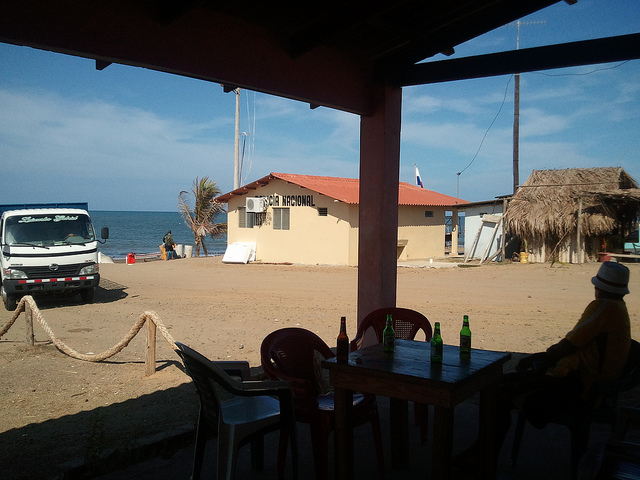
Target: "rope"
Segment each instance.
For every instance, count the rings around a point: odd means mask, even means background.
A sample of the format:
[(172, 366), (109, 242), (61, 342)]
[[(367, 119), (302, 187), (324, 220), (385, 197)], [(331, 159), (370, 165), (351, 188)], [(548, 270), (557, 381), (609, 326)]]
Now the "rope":
[(100, 362), (113, 356), (125, 348), (136, 335), (147, 321), (152, 321), (156, 326), (161, 334), (169, 344), (172, 349), (176, 349), (175, 342), (168, 330), (154, 311), (146, 311), (142, 313), (130, 330), (120, 342), (102, 353), (96, 354), (82, 354), (71, 348), (55, 336), (53, 331), (44, 319), (34, 300), (31, 296), (24, 296), (20, 301), (12, 317), (0, 331), (0, 338), (4, 335), (15, 322), (19, 316), (26, 308), (27, 302), (34, 316), (57, 348), (67, 355), (80, 360), (92, 362)]

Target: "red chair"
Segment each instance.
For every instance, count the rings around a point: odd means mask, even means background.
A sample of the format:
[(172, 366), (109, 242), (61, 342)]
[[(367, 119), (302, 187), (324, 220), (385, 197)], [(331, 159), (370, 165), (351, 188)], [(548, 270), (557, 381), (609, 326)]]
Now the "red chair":
[(421, 313), (411, 309), (395, 307), (387, 307), (370, 312), (362, 321), (359, 325), (355, 338), (351, 341), (351, 351), (354, 351), (362, 347), (365, 333), (369, 328), (373, 329), (376, 335), (378, 343), (382, 342), (384, 329), (386, 324), (386, 318), (388, 314), (392, 315), (395, 334), (395, 338), (413, 340), (420, 330), (424, 331), (426, 341), (430, 341), (432, 336), (432, 328), (428, 319)]
[[(386, 307), (370, 312), (360, 323), (355, 337), (352, 341), (350, 347), (352, 352), (362, 347), (366, 332), (370, 329), (374, 329), (378, 343), (382, 342), (383, 338), (383, 333), (386, 323), (386, 318), (388, 314), (392, 315), (395, 334), (395, 338), (414, 340), (419, 331), (423, 330), (425, 337), (425, 341), (430, 341), (432, 336), (432, 328), (428, 319), (421, 313), (411, 309), (395, 307)], [(415, 423), (421, 427), (421, 442), (426, 442), (428, 435), (428, 405), (424, 404), (414, 404), (414, 409)]]
[[(318, 361), (336, 356), (322, 339), (312, 332), (301, 328), (285, 328), (273, 332), (264, 339), (261, 346), (261, 361), (265, 375), (272, 380), (284, 380), (290, 382), (294, 398), (294, 407), (296, 420), (310, 425), (315, 471), (317, 480), (326, 480), (328, 476), (328, 436), (335, 426), (334, 397), (332, 392), (323, 393), (321, 368)], [(358, 426), (369, 422), (372, 428), (380, 477), (384, 479), (384, 460), (378, 411), (375, 396), (371, 395), (354, 394), (353, 425)]]

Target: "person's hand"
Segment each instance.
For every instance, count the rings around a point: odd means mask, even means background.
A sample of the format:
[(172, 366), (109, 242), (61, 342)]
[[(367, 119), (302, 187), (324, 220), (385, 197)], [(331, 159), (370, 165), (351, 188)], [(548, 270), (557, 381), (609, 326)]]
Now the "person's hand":
[(534, 371), (548, 368), (551, 362), (549, 356), (546, 351), (533, 354), (529, 355), (521, 359), (516, 366), (516, 372), (523, 372), (529, 370), (534, 370)]

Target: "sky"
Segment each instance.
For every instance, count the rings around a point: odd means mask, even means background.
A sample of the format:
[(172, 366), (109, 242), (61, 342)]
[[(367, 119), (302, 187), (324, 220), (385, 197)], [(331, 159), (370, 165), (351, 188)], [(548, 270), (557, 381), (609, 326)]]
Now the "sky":
[[(144, 69), (114, 64), (99, 72), (93, 60), (0, 43), (0, 203), (88, 201), (90, 210), (125, 211), (176, 211), (179, 192), (190, 191), (196, 177), (210, 177), (223, 193), (233, 190), (235, 109), (235, 93), (224, 93), (219, 84)], [(400, 180), (414, 184), (414, 165), (418, 166), (425, 188), (470, 201), (487, 201), (513, 192), (513, 152), (514, 76), (512, 75), (403, 88)], [(640, 60), (521, 74), (520, 87), (519, 183), (523, 184), (533, 169), (619, 166), (640, 182)], [(240, 123), (242, 154), (242, 185), (274, 172), (358, 178), (359, 172), (359, 116), (326, 108), (310, 109), (308, 104), (242, 89), (240, 96)], [(640, 32), (640, 3), (636, 0), (580, 0), (575, 6), (561, 2), (521, 20), (520, 48)], [(453, 58), (516, 49), (518, 27), (511, 23), (457, 47)]]

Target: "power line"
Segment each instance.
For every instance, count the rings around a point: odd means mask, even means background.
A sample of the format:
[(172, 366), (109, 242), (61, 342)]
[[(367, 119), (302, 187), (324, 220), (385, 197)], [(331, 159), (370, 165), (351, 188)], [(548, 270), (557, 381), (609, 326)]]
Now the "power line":
[(476, 152), (474, 156), (468, 165), (463, 169), (457, 173), (458, 176), (462, 173), (468, 168), (472, 165), (478, 155), (481, 148), (485, 140), (488, 133), (492, 127), (499, 115), (503, 107), (506, 100), (508, 89), (509, 84), (514, 75), (511, 75), (508, 80), (505, 90), (502, 102), (498, 111), (485, 133)]
[(612, 70), (620, 67), (629, 62), (631, 60), (626, 60), (616, 65), (594, 69), (588, 72), (574, 73), (570, 73), (554, 74), (543, 72), (529, 72), (532, 73), (551, 77), (574, 76), (584, 76), (593, 74), (601, 71)]
[(471, 166), (477, 157), (487, 135), (490, 130), (498, 117), (503, 107), (506, 100), (509, 84), (513, 75), (511, 75), (508, 80), (505, 90), (502, 102), (498, 111), (486, 131), (474, 156), (469, 164), (463, 169), (457, 173), (457, 191), (456, 198), (459, 199), (459, 190), (460, 176), (465, 170)]

